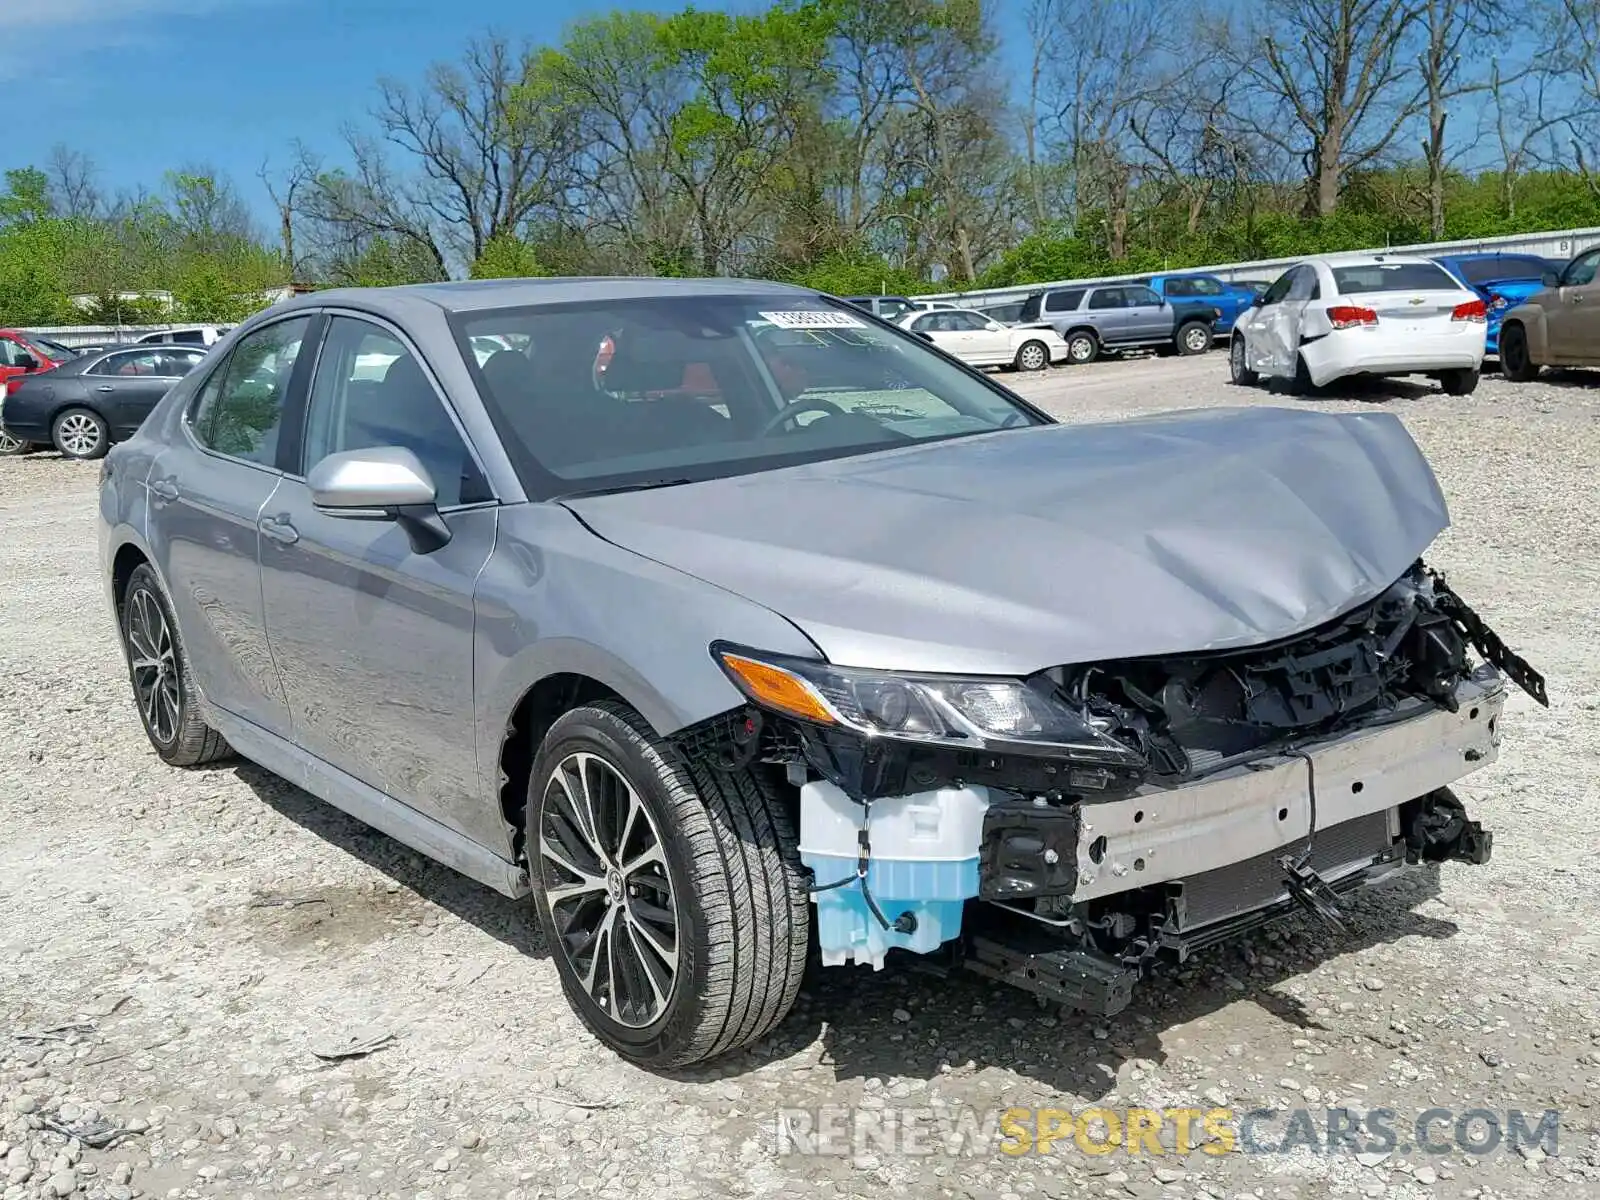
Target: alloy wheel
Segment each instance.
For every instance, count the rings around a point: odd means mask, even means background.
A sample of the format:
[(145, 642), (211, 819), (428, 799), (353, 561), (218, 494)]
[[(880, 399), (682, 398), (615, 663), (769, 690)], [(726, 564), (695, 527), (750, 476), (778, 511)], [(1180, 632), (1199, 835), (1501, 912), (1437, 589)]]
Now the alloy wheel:
[(63, 450), (76, 457), (84, 457), (94, 452), (98, 447), (102, 435), (99, 426), (94, 418), (85, 413), (70, 413), (61, 420), (58, 430), (58, 437)]
[(1185, 335), (1185, 341), (1188, 348), (1193, 352), (1197, 353), (1204, 350), (1209, 340), (1209, 334), (1202, 328), (1196, 327), (1189, 330)]
[(1079, 362), (1087, 362), (1093, 356), (1093, 341), (1085, 336), (1073, 339), (1069, 348), (1072, 358)]
[(172, 636), (159, 604), (148, 590), (138, 589), (130, 593), (127, 633), (134, 686), (141, 713), (153, 738), (164, 746), (176, 741), (180, 726), (181, 680)]
[(656, 824), (635, 788), (615, 766), (594, 753), (576, 752), (563, 759), (548, 778), (542, 804), (537, 850), (543, 888), (564, 954), (584, 992), (611, 1020), (630, 1028), (645, 1028), (664, 1014), (676, 984), (679, 962), (679, 926), (672, 879)]
[(20, 451), (26, 443), (0, 427), (0, 455), (7, 455), (14, 454)]
[(1031, 342), (1023, 346), (1019, 354), (1020, 364), (1024, 370), (1032, 371), (1041, 369), (1045, 366), (1046, 358), (1045, 350), (1039, 344)]

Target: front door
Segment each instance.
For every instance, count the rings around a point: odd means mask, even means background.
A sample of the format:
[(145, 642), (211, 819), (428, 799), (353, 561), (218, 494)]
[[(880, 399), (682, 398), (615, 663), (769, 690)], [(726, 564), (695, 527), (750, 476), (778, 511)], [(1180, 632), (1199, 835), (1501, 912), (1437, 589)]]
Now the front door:
[(1170, 337), (1174, 332), (1173, 311), (1156, 291), (1146, 286), (1129, 286), (1124, 288), (1126, 335), (1129, 341), (1151, 342)]
[(1090, 293), (1087, 304), (1091, 320), (1103, 343), (1113, 344), (1130, 340), (1125, 302), (1125, 289), (1121, 287), (1101, 287)]
[[(337, 769), (469, 836), (486, 837), (477, 771), (473, 678), (474, 589), (477, 577), (493, 548), (498, 510), (472, 454), (415, 352), (392, 329), (352, 315), (330, 317), (309, 397), (302, 460), (261, 512), (262, 591), (269, 642), (284, 681), (296, 742)], [(396, 521), (336, 515), (316, 509), (303, 476), (329, 453), (398, 445), (415, 451), (438, 488), (438, 506), (453, 536), (442, 548), (420, 554)]]
[(1557, 292), (1558, 302), (1546, 311), (1550, 353), (1560, 363), (1585, 363), (1600, 360), (1600, 284), (1597, 280), (1597, 269), (1600, 265), (1600, 247), (1572, 260), (1565, 269)]
[(1289, 294), (1298, 277), (1299, 267), (1284, 272), (1264, 294), (1260, 305), (1252, 311), (1246, 332), (1247, 346), (1251, 352), (1252, 368), (1262, 372), (1277, 375), (1293, 374), (1298, 332), (1289, 328), (1291, 314), (1288, 310)]
[(243, 338), (206, 378), (183, 420), (188, 432), (160, 452), (147, 479), (153, 549), (185, 647), (185, 656), (207, 701), (284, 738), (290, 734), (287, 705), (266, 640), (261, 598), (257, 521), (279, 484), (278, 439), (289, 394), (304, 383), (300, 352), (315, 318), (304, 315), (266, 325)]
[(983, 315), (971, 311), (961, 310), (947, 314), (947, 319), (958, 323), (967, 340), (967, 348), (962, 356), (969, 362), (978, 365), (993, 365), (1009, 362), (1011, 358), (1010, 339), (1004, 328)]

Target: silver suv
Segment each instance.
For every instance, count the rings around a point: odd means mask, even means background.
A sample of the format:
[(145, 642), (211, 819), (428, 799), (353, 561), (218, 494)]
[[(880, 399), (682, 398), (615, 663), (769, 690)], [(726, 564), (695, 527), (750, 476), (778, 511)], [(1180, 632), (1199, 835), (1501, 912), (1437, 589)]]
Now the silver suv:
[(1023, 305), (1018, 324), (1046, 321), (1069, 343), (1069, 361), (1081, 364), (1093, 361), (1104, 350), (1151, 348), (1170, 349), (1182, 354), (1198, 354), (1210, 349), (1214, 336), (1214, 327), (1221, 314), (1214, 306), (1204, 301), (1168, 300), (1146, 285), (1116, 284), (1046, 290), (1032, 294)]
[(1413, 862), (1486, 858), (1490, 841), (1445, 785), (1495, 759), (1505, 674), (1543, 698), (1543, 684), (1419, 558), (1447, 522), (1442, 494), (1419, 450), (1395, 416), (1243, 408), (1065, 428), (917, 337), (812, 291), (744, 280), (485, 281), (311, 294), (258, 314), (218, 345), (103, 462), (99, 501), (101, 560), (138, 711), (156, 754), (176, 767), (242, 754), (406, 844), (528, 905), (575, 1013), (619, 1054), (656, 1067), (690, 1063), (760, 1040), (790, 1011), (812, 944), (824, 966), (918, 953), (1104, 1016), (1117, 1012), (1147, 969), (1296, 907), (1336, 915), (1340, 894)]

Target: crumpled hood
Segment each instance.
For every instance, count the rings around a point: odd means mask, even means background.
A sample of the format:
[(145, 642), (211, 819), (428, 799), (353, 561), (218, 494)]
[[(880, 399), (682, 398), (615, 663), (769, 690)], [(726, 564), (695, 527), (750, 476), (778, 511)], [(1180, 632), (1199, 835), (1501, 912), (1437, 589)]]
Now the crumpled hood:
[(567, 502), (600, 537), (762, 604), (789, 618), (836, 664), (911, 671), (1025, 674), (1051, 666), (1114, 658), (1248, 646), (1311, 628), (1380, 593), (1402, 574), (1449, 523), (1444, 499), (1431, 469), (1398, 419), (1386, 413), (1330, 414), (1275, 408), (1202, 410), (1119, 422), (1015, 430), (720, 480)]

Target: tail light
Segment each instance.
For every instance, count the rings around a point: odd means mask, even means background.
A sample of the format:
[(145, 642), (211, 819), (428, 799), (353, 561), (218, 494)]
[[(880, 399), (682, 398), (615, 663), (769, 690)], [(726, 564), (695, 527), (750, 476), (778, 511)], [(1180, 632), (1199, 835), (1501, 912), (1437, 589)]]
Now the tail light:
[(1346, 329), (1363, 326), (1375, 326), (1378, 322), (1378, 315), (1373, 309), (1356, 306), (1335, 306), (1327, 309), (1327, 315), (1332, 326), (1336, 330)]
[(1486, 322), (1487, 310), (1485, 303), (1479, 298), (1456, 306), (1452, 313), (1452, 321)]

